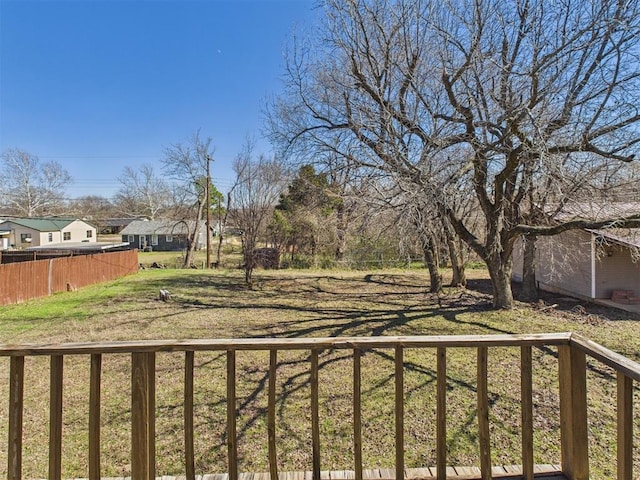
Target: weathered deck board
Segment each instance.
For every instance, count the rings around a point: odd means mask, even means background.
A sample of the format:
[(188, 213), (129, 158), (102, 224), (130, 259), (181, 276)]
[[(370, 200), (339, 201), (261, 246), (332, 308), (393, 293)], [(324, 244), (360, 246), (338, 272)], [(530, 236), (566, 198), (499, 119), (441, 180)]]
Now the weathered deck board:
[[(447, 478), (454, 480), (477, 480), (481, 478), (480, 469), (476, 467), (447, 467)], [(559, 465), (534, 465), (535, 479), (546, 480), (567, 480), (565, 476), (561, 474)], [(522, 466), (508, 465), (506, 466), (493, 466), (492, 471), (493, 478), (517, 480), (522, 479)], [(406, 468), (404, 477), (408, 480), (435, 480), (437, 472), (435, 467), (425, 468)], [(395, 480), (395, 469), (389, 468), (363, 469), (363, 479), (372, 480)], [(321, 471), (321, 480), (351, 480), (355, 478), (355, 472), (351, 470), (340, 470), (336, 471)], [(278, 480), (312, 480), (313, 471), (291, 471), (279, 473)], [(269, 472), (251, 473), (239, 473), (238, 480), (270, 480)], [(204, 475), (196, 475), (196, 480), (228, 480), (228, 474), (206, 474)], [(186, 480), (186, 476), (158, 476), (156, 480)], [(131, 477), (108, 477), (101, 480), (131, 480)]]

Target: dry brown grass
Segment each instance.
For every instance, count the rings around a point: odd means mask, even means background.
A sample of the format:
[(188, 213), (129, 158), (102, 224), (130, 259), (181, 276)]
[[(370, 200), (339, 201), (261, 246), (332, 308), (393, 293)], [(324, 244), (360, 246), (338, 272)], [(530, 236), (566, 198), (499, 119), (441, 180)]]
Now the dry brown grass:
[[(255, 288), (245, 289), (240, 271), (183, 271), (155, 270), (113, 282), (17, 306), (0, 308), (0, 343), (192, 338), (521, 333), (577, 331), (639, 361), (640, 322), (627, 314), (551, 299), (559, 307), (543, 311), (526, 303), (509, 312), (491, 310), (485, 271), (472, 269), (470, 290), (450, 290), (439, 296), (428, 293), (428, 274), (422, 270), (365, 272), (307, 271), (257, 272)], [(278, 381), (278, 441), (280, 469), (285, 470), (310, 469), (309, 352), (288, 352), (279, 354)], [(346, 351), (324, 351), (320, 357), (322, 469), (348, 469), (352, 463), (351, 388), (351, 360)], [(196, 358), (196, 472), (203, 473), (226, 471), (225, 402), (225, 357), (218, 353), (197, 353)], [(369, 468), (393, 465), (393, 351), (377, 350), (366, 353), (363, 359), (364, 462)], [(435, 464), (435, 357), (433, 351), (409, 350), (405, 353), (406, 459), (408, 467)], [(238, 353), (239, 454), (241, 471), (267, 471), (266, 432), (266, 352)], [(519, 464), (519, 352), (516, 348), (490, 351), (490, 383), (493, 456), (495, 464)], [(105, 356), (103, 379), (103, 476), (128, 475), (130, 426), (129, 357)], [(464, 465), (478, 464), (475, 407), (475, 352), (469, 349), (449, 350), (449, 464)], [(157, 361), (157, 428), (158, 475), (183, 473), (182, 416), (182, 355), (159, 353)], [(87, 477), (86, 440), (87, 433), (88, 357), (65, 358), (64, 477)], [(27, 359), (24, 478), (47, 476), (48, 366), (46, 358)], [(555, 463), (559, 461), (557, 363), (554, 349), (536, 349), (534, 355), (536, 458), (537, 463)], [(589, 374), (593, 478), (612, 478), (615, 458), (615, 386), (608, 371), (593, 364)], [(6, 437), (7, 401), (0, 403), (0, 443)], [(7, 367), (0, 374), (0, 398), (7, 399)], [(161, 287), (172, 292), (170, 303), (156, 300)], [(6, 453), (0, 448), (0, 475), (6, 476)]]

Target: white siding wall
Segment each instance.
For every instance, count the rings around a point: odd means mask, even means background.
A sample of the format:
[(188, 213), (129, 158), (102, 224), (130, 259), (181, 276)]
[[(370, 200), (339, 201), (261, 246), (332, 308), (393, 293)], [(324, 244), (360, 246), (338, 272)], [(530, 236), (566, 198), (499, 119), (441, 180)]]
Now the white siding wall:
[[(95, 227), (89, 225), (82, 221), (77, 220), (69, 224), (62, 230), (63, 234), (63, 238), (65, 232), (69, 232), (71, 234), (71, 238), (67, 240), (60, 239), (61, 242), (67, 241), (74, 242), (96, 242), (97, 232)], [(91, 236), (87, 238), (87, 231), (91, 231)]]
[(636, 295), (640, 297), (640, 263), (634, 263), (629, 250), (627, 248), (617, 245), (601, 247), (596, 263), (596, 298), (611, 298), (611, 294), (613, 290), (633, 290)]
[[(25, 248), (33, 246), (40, 246), (42, 238), (41, 237), (40, 232), (20, 225), (14, 224), (10, 222), (3, 223), (14, 232), (10, 237), (10, 244), (12, 244), (17, 248)], [(23, 235), (29, 235), (32, 241), (23, 243), (22, 244), (21, 239)]]
[[(567, 232), (551, 237), (539, 237), (537, 241), (536, 261), (536, 277), (539, 287), (544, 290), (570, 294), (585, 298), (591, 298), (591, 235), (587, 232), (580, 230)], [(519, 241), (514, 251), (513, 266), (513, 278), (517, 281), (522, 281), (522, 242)]]

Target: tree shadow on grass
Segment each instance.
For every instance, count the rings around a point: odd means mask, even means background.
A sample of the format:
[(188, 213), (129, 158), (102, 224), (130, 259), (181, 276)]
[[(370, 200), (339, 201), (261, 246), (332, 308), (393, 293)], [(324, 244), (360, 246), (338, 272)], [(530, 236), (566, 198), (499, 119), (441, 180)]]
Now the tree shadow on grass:
[[(283, 280), (275, 278), (259, 278), (253, 290), (243, 286), (241, 277), (202, 275), (179, 277), (154, 278), (140, 286), (138, 294), (151, 293), (161, 288), (173, 291), (172, 304), (177, 310), (159, 314), (156, 310), (154, 319), (180, 314), (181, 310), (206, 312), (221, 309), (256, 311), (274, 310), (296, 317), (263, 326), (259, 331), (238, 325), (234, 333), (239, 337), (291, 338), (354, 336), (418, 335), (465, 331), (487, 334), (492, 333), (509, 334), (517, 332), (467, 314), (492, 311), (490, 299), (491, 285), (489, 280), (471, 280), (468, 292), (458, 290), (445, 296), (429, 295), (427, 285), (408, 280), (406, 276), (368, 274), (361, 277), (315, 276), (288, 276)], [(300, 433), (299, 419), (288, 419), (287, 404), (310, 390), (310, 370), (311, 352), (292, 358), (280, 358), (277, 365), (278, 385), (277, 397), (278, 435), (294, 439), (302, 447), (309, 439)], [(254, 377), (246, 394), (238, 399), (237, 411), (251, 411), (238, 426), (238, 438), (241, 442), (266, 416), (266, 407), (260, 403), (269, 382), (269, 369), (252, 365), (238, 369), (237, 378)], [(411, 388), (411, 392), (418, 392), (435, 382), (435, 369), (407, 359), (404, 363), (405, 370), (421, 378)], [(351, 352), (325, 349), (320, 352), (319, 372), (326, 374), (333, 368), (343, 368), (342, 363), (353, 357)], [(392, 368), (365, 387), (363, 395), (383, 397), (395, 380)], [(447, 381), (449, 389), (459, 388), (475, 394), (477, 386), (449, 371)], [(456, 434), (473, 438), (474, 409), (472, 405), (469, 410), (462, 413), (463, 422)], [(390, 351), (372, 349), (365, 352), (390, 367), (395, 361)], [(425, 324), (435, 323), (429, 320), (439, 321), (444, 325), (433, 331), (425, 331)], [(213, 449), (224, 448), (226, 437), (222, 433)], [(219, 400), (208, 405), (212, 409), (224, 408), (225, 401)], [(491, 393), (491, 405), (503, 400), (499, 394)], [(544, 353), (557, 357), (554, 349), (543, 349)], [(154, 305), (149, 303), (149, 314), (153, 315)]]

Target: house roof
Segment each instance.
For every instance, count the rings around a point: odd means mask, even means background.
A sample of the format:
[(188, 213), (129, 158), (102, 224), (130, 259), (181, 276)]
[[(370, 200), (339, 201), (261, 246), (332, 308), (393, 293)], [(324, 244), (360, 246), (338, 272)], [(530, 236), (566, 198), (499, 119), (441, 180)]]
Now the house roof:
[(134, 221), (143, 220), (142, 218), (109, 218), (99, 221), (100, 225), (104, 227), (112, 227), (125, 226), (129, 224)]
[[(640, 216), (640, 202), (601, 202), (593, 201), (591, 202), (573, 202), (564, 206), (563, 211), (555, 216), (558, 219), (564, 221), (579, 219), (591, 221), (599, 221), (618, 218), (628, 218)], [(595, 229), (583, 229), (596, 236), (605, 243), (609, 243), (621, 245), (628, 248), (640, 248), (640, 228), (621, 228), (613, 226), (609, 228)]]
[(67, 242), (63, 243), (59, 243), (30, 247), (26, 248), (27, 251), (65, 251), (69, 250), (76, 251), (102, 251), (121, 248), (130, 246), (128, 242)]
[(177, 221), (173, 220), (153, 221), (146, 221), (136, 220), (127, 225), (121, 232), (122, 235), (155, 235), (159, 234), (168, 235), (185, 235), (195, 228), (195, 221)]
[(630, 248), (640, 248), (640, 229), (628, 228), (630, 229), (623, 229), (614, 228), (606, 230), (599, 230), (587, 229), (587, 231), (595, 235), (599, 238), (606, 242), (621, 245)]
[[(573, 202), (563, 206), (562, 211), (556, 215), (558, 219), (564, 220), (579, 219), (583, 219), (595, 221), (612, 218), (622, 218), (636, 216), (640, 215), (640, 202), (599, 202), (595, 201), (589, 202)], [(556, 205), (550, 205), (551, 212), (555, 209)]]
[(11, 223), (42, 232), (60, 231), (75, 221), (80, 219), (74, 218), (11, 218), (4, 220), (0, 225)]

